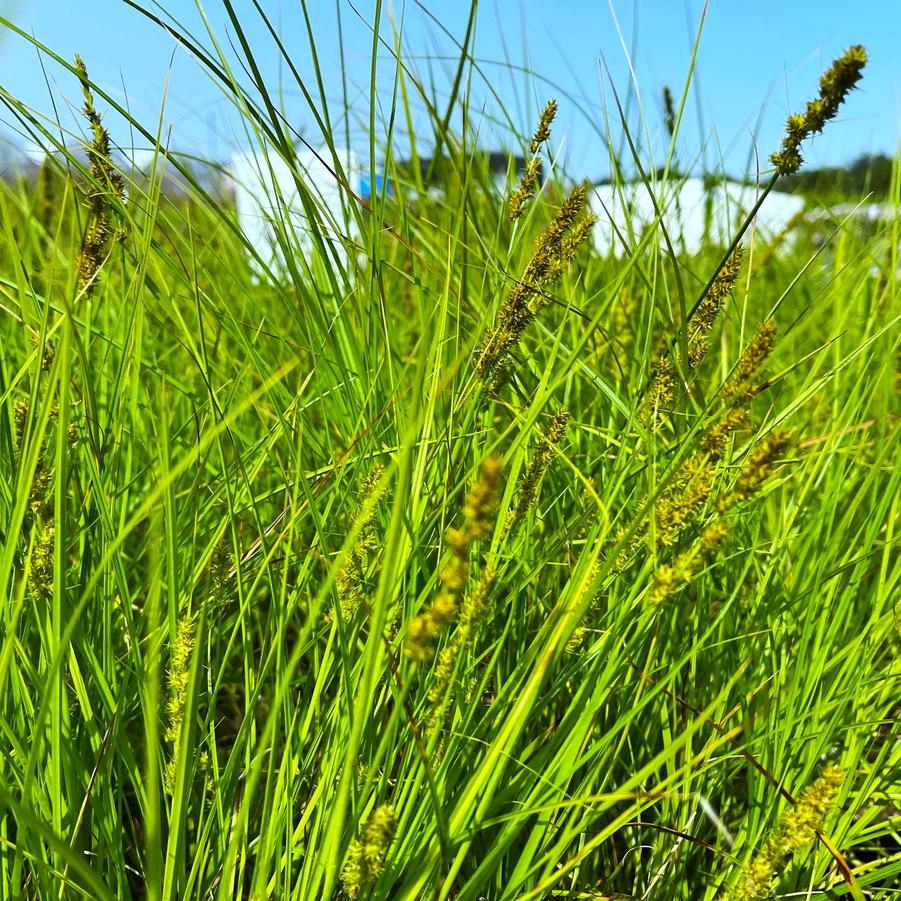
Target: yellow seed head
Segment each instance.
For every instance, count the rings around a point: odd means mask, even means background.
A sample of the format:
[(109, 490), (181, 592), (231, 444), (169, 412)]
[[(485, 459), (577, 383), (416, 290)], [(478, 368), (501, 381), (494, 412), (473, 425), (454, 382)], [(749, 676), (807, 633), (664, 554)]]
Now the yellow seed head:
[(746, 500), (759, 490), (775, 469), (778, 459), (791, 443), (789, 430), (775, 430), (766, 439), (751, 455), (744, 467), (732, 492), (721, 499), (718, 505), (722, 513), (736, 504)]
[(541, 145), (549, 139), (550, 135), (550, 128), (558, 109), (558, 105), (556, 100), (552, 98), (547, 103), (541, 114), (538, 125), (530, 143), (529, 151), (532, 156), (536, 155), (540, 150)]
[(463, 510), (465, 521), (462, 529), (450, 528), (444, 536), (451, 553), (450, 558), (443, 567), (439, 575), (441, 590), (428, 609), (408, 622), (405, 650), (407, 657), (415, 662), (427, 662), (434, 657), (433, 643), (457, 615), (457, 599), (465, 590), (469, 577), (468, 555), (471, 543), (487, 535), (490, 525), (490, 518), (497, 504), (497, 493), (503, 466), (501, 458), (493, 455), (484, 461), (478, 479), (469, 491)]
[(539, 440), (534, 457), (519, 479), (517, 487), (519, 496), (516, 507), (508, 512), (504, 525), (504, 532), (511, 537), (516, 534), (525, 517), (536, 501), (538, 486), (544, 474), (556, 455), (555, 449), (563, 435), (570, 415), (562, 407), (554, 413), (550, 422)]
[(700, 543), (703, 553), (709, 553), (717, 549), (721, 544), (727, 533), (728, 529), (725, 523), (721, 522), (717, 522), (707, 527), (702, 533)]
[(497, 505), (497, 491), (503, 467), (502, 459), (498, 456), (493, 456), (486, 459), (483, 464), (478, 481), (471, 488), (462, 512), (468, 521), (466, 528), (470, 540), (481, 538), (488, 532), (489, 516)]
[(536, 194), (539, 184), (542, 162), (540, 156), (534, 156), (527, 163), (519, 184), (508, 199), (508, 218), (512, 221), (519, 218), (525, 210), (527, 204)]
[(692, 337), (711, 331), (728, 295), (732, 290), (740, 273), (744, 251), (743, 245), (739, 243), (711, 284), (697, 310), (690, 320), (688, 329), (689, 341)]
[(166, 774), (166, 789), (172, 791), (179, 763), (178, 744), (187, 703), (187, 692), (190, 675), (189, 671), (195, 643), (195, 625), (190, 615), (185, 615), (178, 621), (175, 637), (170, 649), (170, 661), (168, 675), (168, 684), (169, 692), (166, 706), (168, 723), (165, 739), (173, 744), (173, 749), (167, 765)]
[(54, 551), (55, 529), (53, 520), (48, 520), (39, 530), (31, 552), (30, 567), (28, 579), (30, 589), (36, 596), (46, 599), (51, 598), (53, 590)]
[(817, 780), (802, 793), (795, 806), (786, 811), (780, 822), (779, 834), (781, 848), (787, 853), (791, 853), (813, 842), (817, 832), (821, 829), (826, 816), (833, 806), (835, 797), (844, 780), (844, 771), (834, 764), (826, 767)]
[(822, 827), (826, 816), (834, 805), (835, 797), (844, 779), (844, 772), (839, 766), (831, 765), (825, 768), (818, 779), (801, 794), (796, 803), (783, 814), (777, 827), (767, 838), (761, 851), (743, 867), (736, 885), (726, 896), (725, 901), (761, 901), (769, 897), (778, 880), (778, 875), (786, 860), (799, 850), (812, 843)]
[(464, 589), (467, 583), (469, 574), (469, 570), (468, 563), (454, 555), (441, 572), (439, 579), (447, 591), (452, 592), (458, 592)]
[(180, 732), (186, 701), (185, 693), (188, 687), (190, 663), (194, 645), (194, 623), (190, 616), (184, 616), (178, 623), (175, 637), (170, 650), (170, 662), (168, 674), (169, 694), (167, 708), (169, 716), (169, 725), (166, 735), (167, 741), (176, 742)]
[(642, 404), (639, 414), (640, 421), (647, 425), (659, 425), (668, 412), (675, 396), (675, 390), (677, 383), (676, 372), (668, 356), (664, 355), (658, 358), (654, 364), (654, 371), (652, 385)]
[(745, 397), (753, 393), (748, 384), (749, 380), (766, 360), (772, 351), (775, 343), (776, 329), (775, 324), (769, 319), (762, 324), (750, 342), (739, 360), (732, 378), (723, 388), (724, 393), (727, 398), (734, 399)]
[[(479, 344), (475, 357), (475, 372), (494, 394), (506, 380), (508, 355), (518, 343), (538, 312), (549, 303), (547, 289), (561, 277), (565, 263), (572, 259), (581, 244), (587, 239), (590, 229), (589, 218), (576, 225), (584, 209), (588, 190), (587, 185), (580, 185), (573, 190), (564, 201), (554, 219), (536, 240), (531, 260), (526, 267), (521, 280), (515, 283), (498, 312), (498, 325), (488, 329)], [(574, 234), (566, 238), (571, 228)]]
[(396, 832), (396, 819), (392, 806), (385, 804), (375, 809), (369, 816), (361, 831), (360, 837), (351, 845), (345, 865), (342, 871), (342, 884), (347, 895), (353, 899), (357, 899), (376, 882), (383, 869), (388, 850)]
[(89, 196), (91, 220), (83, 236), (77, 263), (78, 291), (86, 296), (91, 294), (96, 286), (99, 270), (111, 247), (124, 233), (112, 223), (116, 215), (113, 197), (123, 202), (125, 194), (124, 183), (111, 158), (109, 134), (102, 124), (101, 117), (95, 108), (93, 93), (85, 64), (80, 55), (75, 56), (76, 73), (81, 83), (84, 99), (83, 111), (93, 136), (87, 150), (93, 184)]

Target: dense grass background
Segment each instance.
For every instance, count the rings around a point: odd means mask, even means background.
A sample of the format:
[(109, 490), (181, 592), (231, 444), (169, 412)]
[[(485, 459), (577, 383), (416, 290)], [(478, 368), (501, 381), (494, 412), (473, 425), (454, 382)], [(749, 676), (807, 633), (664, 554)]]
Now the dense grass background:
[[(5, 185), (0, 194), (0, 618), (0, 898), (326, 899), (355, 888), (346, 865), (374, 843), (362, 897), (393, 899), (710, 898), (741, 895), (742, 865), (762, 853), (782, 816), (831, 762), (845, 773), (821, 835), (780, 871), (775, 897), (894, 898), (901, 883), (899, 695), (899, 225), (833, 221), (821, 247), (805, 231), (790, 251), (745, 235), (746, 258), (699, 367), (684, 371), (667, 415), (640, 416), (660, 354), (678, 355), (687, 313), (723, 261), (724, 247), (674, 259), (647, 233), (620, 262), (582, 247), (513, 353), (510, 379), (492, 396), (475, 375), (473, 355), (578, 174), (551, 169), (548, 189), (511, 225), (468, 116), (467, 86), (481, 75), (466, 43), (447, 94), (398, 61), (393, 99), (371, 100), (372, 147), (395, 178), (396, 195), (349, 203), (360, 233), (344, 263), (319, 232), (320, 253), (300, 256), (283, 221), (286, 273), (256, 281), (231, 208), (201, 189), (177, 202), (159, 193), (162, 169), (181, 165), (161, 152), (150, 183), (129, 183), (126, 203), (70, 153), (35, 185)], [(405, 655), (406, 625), (435, 601), (448, 558), (446, 530), (463, 526), (467, 493), (495, 456), (504, 469), (488, 531), (469, 546), (468, 596), (491, 566), (496, 581), (458, 659), (442, 714), (435, 703), (436, 666)], [(727, 408), (722, 389), (761, 322), (771, 318), (779, 333), (743, 426), (729, 435), (726, 456), (705, 466), (711, 490), (669, 548), (646, 519)], [(756, 451), (783, 428), (792, 440), (758, 493), (725, 512), (726, 538), (690, 581), (657, 605), (649, 599), (656, 571), (692, 547)], [(193, 48), (242, 112), (249, 139), (291, 159), (293, 137), (263, 85), (245, 89), (208, 39)], [(437, 192), (391, 156), (393, 127), (415, 108), (431, 116)], [(78, 272), (97, 201), (124, 238), (109, 242), (89, 283)], [(68, 143), (53, 124), (4, 95), (7, 108), (48, 146)], [(547, 464), (527, 512), (507, 527), (536, 455)], [(560, 407), (570, 418), (559, 444), (541, 445), (541, 434)], [(383, 804), (394, 811), (389, 829), (365, 828)], [(459, 635), (459, 622), (440, 631), (438, 650)], [(95, 88), (96, 107), (111, 117), (115, 104)], [(317, 89), (308, 99), (325, 124), (326, 109)], [(627, 141), (619, 163), (634, 169)]]

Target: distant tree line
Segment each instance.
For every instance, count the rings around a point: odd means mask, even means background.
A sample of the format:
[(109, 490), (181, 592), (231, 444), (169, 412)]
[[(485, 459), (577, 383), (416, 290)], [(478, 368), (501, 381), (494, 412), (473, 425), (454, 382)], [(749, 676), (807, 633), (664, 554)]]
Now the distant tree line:
[[(824, 198), (856, 200), (871, 193), (875, 200), (891, 200), (894, 161), (890, 156), (879, 154), (864, 154), (847, 166), (827, 167), (805, 170), (779, 179), (777, 190), (788, 193), (796, 193)], [(705, 187), (711, 188), (725, 180), (748, 184), (754, 184), (741, 178), (733, 179), (721, 172), (704, 174)], [(653, 181), (659, 181), (665, 176), (677, 180), (685, 176), (673, 167), (667, 172), (661, 167), (645, 175)], [(604, 185), (614, 182), (613, 178), (607, 177), (598, 180), (595, 184)]]
[(781, 179), (779, 185), (780, 190), (809, 194), (857, 198), (872, 193), (876, 199), (885, 200), (889, 199), (892, 191), (894, 161), (891, 157), (880, 154), (864, 154), (847, 166), (832, 167), (804, 170)]

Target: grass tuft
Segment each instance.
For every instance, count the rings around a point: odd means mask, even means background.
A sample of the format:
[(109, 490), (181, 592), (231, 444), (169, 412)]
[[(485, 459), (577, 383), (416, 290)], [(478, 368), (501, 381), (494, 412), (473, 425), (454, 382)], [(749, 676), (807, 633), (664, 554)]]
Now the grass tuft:
[[(269, 272), (273, 248), (248, 246), (231, 201), (87, 75), (8, 22), (9, 37), (29, 42), (85, 102), (79, 135), (0, 90), (10, 118), (53, 152), (36, 182), (0, 183), (0, 898), (23, 899), (521, 901), (573, 898), (702, 901), (800, 897), (895, 898), (898, 886), (901, 753), (899, 331), (898, 222), (813, 216), (770, 243), (745, 220), (725, 242), (682, 253), (660, 220), (626, 235), (620, 260), (595, 247), (584, 172), (568, 172), (549, 149), (552, 122), (585, 109), (611, 158), (616, 190), (635, 169), (656, 198), (679, 149), (680, 168), (700, 144), (680, 130), (693, 78), (664, 96), (667, 162), (641, 159), (645, 143), (562, 91), (520, 135), (493, 92), (497, 74), (475, 52), (475, 3), (444, 86), (437, 67), (405, 53), (404, 31), (375, 10), (368, 91), (343, 83), (335, 103), (312, 27), (307, 47), (285, 47), (263, 4), (227, 4), (228, 36), (195, 32), (154, 5), (128, 0), (147, 29), (163, 27), (219, 85), (241, 124), (243, 147), (290, 171), (304, 216), (289, 215), (282, 195), (268, 198), (281, 264)], [(853, 47), (822, 78), (819, 98), (790, 123), (759, 203), (800, 159), (799, 144), (852, 100), (867, 55)], [(279, 92), (302, 98), (322, 162), (336, 173), (344, 210), (319, 210)], [(522, 182), (499, 189), (483, 135), (503, 130), (527, 154)], [(114, 136), (122, 126), (155, 149), (157, 165), (144, 178), (118, 166)], [(359, 156), (390, 177), (365, 204), (345, 168), (344, 147), (360, 139)], [(267, 86), (262, 54), (277, 54), (284, 82)], [(303, 52), (315, 77), (304, 79), (294, 63)]]

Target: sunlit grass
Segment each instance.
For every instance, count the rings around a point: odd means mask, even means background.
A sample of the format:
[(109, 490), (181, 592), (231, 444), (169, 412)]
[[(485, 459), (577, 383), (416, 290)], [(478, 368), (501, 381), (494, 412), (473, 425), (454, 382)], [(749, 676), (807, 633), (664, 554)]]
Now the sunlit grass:
[[(395, 60), (394, 95), (369, 99), (371, 159), (382, 158), (395, 187), (364, 204), (349, 195), (353, 221), (340, 254), (324, 221), (304, 255), (286, 217), (276, 223), (285, 269), (257, 279), (267, 260), (243, 244), (233, 211), (162, 147), (152, 179), (120, 193), (104, 166), (84, 166), (54, 126), (2, 95), (23, 128), (60, 153), (69, 170), (1, 190), (0, 268), (0, 898), (426, 899), (891, 897), (901, 878), (899, 696), (899, 314), (897, 221), (862, 227), (854, 218), (832, 222), (820, 247), (804, 231), (790, 250), (765, 244), (752, 228), (738, 227), (732, 245), (678, 257), (659, 229), (622, 236), (630, 251), (619, 261), (594, 251), (577, 200), (583, 175), (548, 164), (547, 187), (500, 196), (474, 127), (454, 130), (479, 71), (468, 33), (448, 86), (437, 92), (408, 60)], [(242, 87), (254, 53), (233, 22), (244, 69), (214, 41), (173, 26), (241, 112), (248, 143), (291, 161), (295, 138), (265, 86)], [(431, 117), (413, 148), (439, 147), (427, 177), (392, 154), (393, 129), (417, 110)], [(327, 140), (324, 158), (341, 173), (341, 130), (320, 86), (300, 85)], [(161, 194), (162, 167), (182, 168), (193, 195), (177, 202)], [(112, 116), (116, 104), (93, 85), (95, 109)], [(548, 136), (515, 139), (534, 157)], [(157, 147), (157, 125), (130, 123)]]

